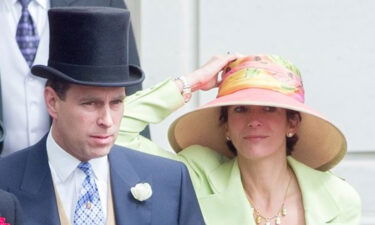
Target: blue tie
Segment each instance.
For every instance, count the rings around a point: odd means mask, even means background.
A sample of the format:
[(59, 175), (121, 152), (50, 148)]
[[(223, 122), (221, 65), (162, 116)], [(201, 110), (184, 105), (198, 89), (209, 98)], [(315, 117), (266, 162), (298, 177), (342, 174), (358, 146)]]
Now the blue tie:
[(74, 225), (104, 225), (105, 223), (104, 215), (102, 210), (100, 198), (97, 186), (96, 186), (91, 165), (90, 163), (86, 162), (81, 162), (78, 166), (79, 169), (83, 171), (86, 175), (86, 177), (82, 184), (82, 186), (77, 204), (75, 210), (73, 221), (74, 221)]
[(39, 42), (39, 39), (37, 35), (35, 26), (34, 25), (29, 11), (28, 10), (28, 6), (31, 0), (19, 0), (20, 3), (22, 7), (22, 13), (17, 27), (16, 36), (16, 40), (18, 44), (20, 50), (26, 61), (29, 66), (30, 67), (31, 67), (34, 61), (38, 46)]

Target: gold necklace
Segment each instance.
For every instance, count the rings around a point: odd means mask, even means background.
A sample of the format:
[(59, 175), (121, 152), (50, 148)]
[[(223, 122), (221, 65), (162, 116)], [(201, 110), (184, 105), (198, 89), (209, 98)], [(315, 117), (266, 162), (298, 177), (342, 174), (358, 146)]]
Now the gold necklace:
[[(252, 204), (254, 207), (255, 220), (258, 225), (265, 221), (264, 225), (271, 225), (271, 223), (274, 219), (275, 223), (273, 224), (277, 225), (281, 225), (281, 218), (286, 216), (287, 214), (287, 210), (285, 206), (285, 202), (286, 198), (289, 188), (292, 178), (291, 172), (290, 171), (290, 176), (287, 187), (285, 192), (283, 201), (279, 210), (274, 216), (268, 217), (261, 215), (258, 209), (256, 209), (254, 204)], [(251, 199), (249, 195), (248, 194), (249, 201)]]
[(266, 225), (271, 225), (272, 220), (275, 220), (275, 224), (277, 225), (281, 225), (281, 218), (286, 216), (287, 214), (287, 210), (283, 204), (281, 208), (280, 209), (277, 214), (271, 217), (266, 217), (261, 215), (258, 210), (254, 208), (255, 218), (256, 216), (256, 222), (257, 224), (261, 224), (264, 220), (265, 224)]

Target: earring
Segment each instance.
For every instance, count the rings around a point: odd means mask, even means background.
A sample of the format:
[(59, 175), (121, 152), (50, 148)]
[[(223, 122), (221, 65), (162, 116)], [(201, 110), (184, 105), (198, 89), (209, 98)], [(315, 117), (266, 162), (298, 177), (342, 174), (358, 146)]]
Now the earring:
[(295, 135), (291, 132), (289, 132), (288, 134), (287, 132), (287, 137), (289, 137), (290, 138), (294, 136)]
[(229, 141), (231, 141), (231, 138), (228, 136), (226, 136), (226, 140)]

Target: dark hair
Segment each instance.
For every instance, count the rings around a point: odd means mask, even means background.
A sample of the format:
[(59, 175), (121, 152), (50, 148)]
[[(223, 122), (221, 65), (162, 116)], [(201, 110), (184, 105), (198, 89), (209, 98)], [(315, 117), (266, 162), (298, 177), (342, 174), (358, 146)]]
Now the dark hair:
[(48, 79), (45, 86), (47, 87), (51, 87), (56, 93), (61, 100), (65, 100), (67, 90), (70, 88), (70, 83), (66, 81), (59, 79)]
[[(298, 135), (296, 134), (291, 137), (286, 137), (286, 155), (288, 156), (292, 154), (294, 147), (298, 140)], [(220, 110), (220, 114), (219, 119), (220, 125), (222, 125), (228, 121), (228, 106), (222, 106)], [(286, 115), (288, 120), (297, 118), (300, 122), (302, 119), (301, 114), (297, 111), (286, 109)], [(227, 140), (226, 143), (230, 151), (235, 155), (237, 155), (237, 151), (234, 145), (231, 140)]]

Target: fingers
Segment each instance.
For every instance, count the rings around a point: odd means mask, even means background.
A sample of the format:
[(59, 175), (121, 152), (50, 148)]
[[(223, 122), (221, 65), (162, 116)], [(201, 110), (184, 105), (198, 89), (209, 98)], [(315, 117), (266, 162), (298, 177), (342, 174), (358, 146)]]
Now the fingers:
[(235, 60), (240, 56), (236, 54), (227, 54), (225, 55), (216, 55), (211, 58), (203, 67), (209, 65), (211, 65), (217, 68), (218, 71), (224, 67), (226, 65), (231, 62)]
[(228, 55), (217, 55), (213, 56), (210, 60), (199, 69), (197, 69), (202, 71), (202, 75), (201, 78), (210, 78), (214, 77), (217, 78), (217, 75), (224, 69), (227, 64), (237, 59), (237, 56), (232, 54)]
[(220, 74), (227, 64), (237, 59), (239, 54), (223, 54), (221, 55), (216, 55), (211, 58), (208, 62), (195, 71), (189, 74), (185, 75), (186, 78), (192, 88), (192, 91), (201, 90), (208, 90), (218, 86), (218, 79)]

